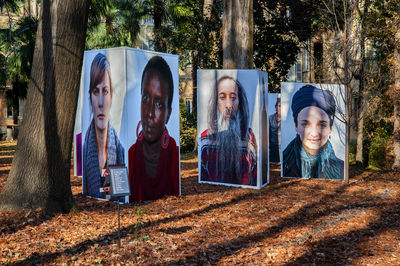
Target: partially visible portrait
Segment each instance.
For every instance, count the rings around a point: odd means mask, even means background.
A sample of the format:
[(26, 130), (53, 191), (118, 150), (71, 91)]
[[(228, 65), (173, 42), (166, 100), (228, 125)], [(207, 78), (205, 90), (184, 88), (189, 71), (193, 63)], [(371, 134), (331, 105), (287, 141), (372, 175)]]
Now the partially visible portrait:
[[(269, 115), (268, 119), (269, 127), (269, 158), (271, 163), (280, 163), (280, 156), (281, 134), (281, 102), (280, 95), (276, 94), (272, 95), (270, 95), (271, 101), (268, 103), (273, 104), (274, 108), (274, 112), (273, 113)], [(273, 100), (272, 102), (272, 98), (274, 98)]]
[[(291, 131), (296, 133), (289, 141), (286, 133), (282, 133), (282, 138), (289, 142), (285, 147), (283, 151), (282, 166), (282, 175), (285, 177), (293, 177), (323, 179), (343, 179), (344, 167), (344, 161), (338, 157), (337, 153), (343, 154), (345, 136), (343, 130), (343, 123), (337, 119), (338, 109), (342, 107), (342, 104), (338, 104), (337, 98), (331, 91), (323, 89), (319, 86), (311, 84), (306, 84), (291, 93), (281, 92), (290, 99), (290, 112), (286, 113), (288, 118), (289, 115), (293, 120), (285, 124), (283, 132)], [(336, 85), (334, 88), (336, 91), (341, 88)], [(285, 102), (289, 105), (289, 100)], [(335, 145), (331, 145), (333, 141)]]
[(247, 96), (243, 86), (237, 79), (229, 75), (225, 75), (216, 79), (208, 99), (207, 122), (207, 128), (201, 132), (199, 143), (200, 155), (200, 180), (221, 183), (257, 186), (257, 141), (252, 129), (249, 127), (250, 123), (249, 105)]
[(174, 138), (170, 135), (166, 125), (167, 125), (171, 115), (174, 90), (173, 77), (168, 63), (160, 56), (155, 55), (147, 63), (143, 71), (142, 76), (140, 90), (141, 101), (140, 106), (140, 116), (141, 120), (137, 123), (136, 134), (137, 138), (135, 143), (130, 147), (128, 152), (129, 178), (131, 194), (130, 201), (135, 201), (152, 200), (160, 198), (166, 195), (179, 195), (179, 148)]
[(83, 147), (83, 169), (82, 180), (83, 194), (89, 196), (97, 198), (105, 199), (107, 194), (103, 187), (109, 187), (109, 180), (106, 179), (107, 173), (106, 169), (111, 165), (124, 164), (124, 148), (121, 144), (116, 131), (110, 122), (110, 112), (114, 93), (114, 89), (112, 85), (110, 64), (106, 56), (99, 52), (94, 58), (91, 64), (90, 71), (89, 96), (91, 121), (89, 126), (86, 131)]
[(268, 77), (265, 72), (261, 80), (262, 95), (261, 99), (262, 103), (262, 107), (260, 112), (261, 120), (261, 130), (260, 135), (261, 141), (259, 147), (261, 154), (261, 159), (258, 160), (261, 162), (262, 174), (262, 186), (268, 185), (269, 181), (269, 168), (270, 170), (269, 161), (269, 139), (268, 120), (268, 116), (269, 112), (268, 107), (269, 100), (268, 85)]

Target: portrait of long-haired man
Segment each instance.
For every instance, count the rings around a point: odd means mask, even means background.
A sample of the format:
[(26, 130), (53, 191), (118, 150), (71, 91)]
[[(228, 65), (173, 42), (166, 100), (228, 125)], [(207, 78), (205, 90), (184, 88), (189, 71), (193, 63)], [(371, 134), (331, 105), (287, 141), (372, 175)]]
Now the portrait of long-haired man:
[(257, 146), (256, 139), (249, 125), (250, 116), (249, 113), (249, 105), (245, 90), (240, 82), (235, 78), (227, 74), (216, 79), (209, 98), (207, 117), (207, 129), (201, 132), (199, 145), (201, 159), (200, 180), (222, 183), (257, 186)]

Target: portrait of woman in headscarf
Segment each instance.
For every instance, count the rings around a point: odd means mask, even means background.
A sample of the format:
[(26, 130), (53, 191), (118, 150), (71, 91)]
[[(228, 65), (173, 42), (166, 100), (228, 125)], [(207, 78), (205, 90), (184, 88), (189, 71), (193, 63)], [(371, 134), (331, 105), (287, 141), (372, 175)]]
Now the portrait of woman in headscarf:
[(113, 89), (111, 79), (110, 65), (105, 55), (98, 53), (94, 58), (91, 65), (90, 72), (89, 97), (93, 118), (86, 132), (83, 148), (83, 173), (82, 178), (83, 194), (97, 198), (105, 198), (105, 192), (101, 191), (105, 183), (104, 176), (102, 176), (103, 170), (108, 168), (108, 166), (118, 164), (124, 164), (124, 149), (120, 142), (117, 134), (110, 122), (110, 115), (113, 93)]
[(291, 106), (296, 133), (296, 137), (289, 143), (283, 152), (283, 160), (282, 169), (284, 177), (297, 177), (323, 179), (342, 179), (344, 170), (344, 162), (336, 156), (332, 145), (330, 141), (335, 116), (336, 106), (335, 100), (331, 93), (325, 90), (319, 89), (312, 85), (307, 85), (302, 87), (294, 94), (291, 102)]
[(172, 73), (168, 64), (161, 56), (153, 56), (147, 63), (143, 71), (141, 83), (141, 119), (137, 125), (136, 134), (137, 136), (136, 143), (131, 146), (128, 152), (129, 172), (129, 179), (131, 194), (130, 201), (135, 201), (152, 200), (160, 198), (166, 195), (179, 195), (179, 148), (176, 144), (176, 141), (170, 136), (166, 126), (169, 120), (171, 114), (174, 89)]

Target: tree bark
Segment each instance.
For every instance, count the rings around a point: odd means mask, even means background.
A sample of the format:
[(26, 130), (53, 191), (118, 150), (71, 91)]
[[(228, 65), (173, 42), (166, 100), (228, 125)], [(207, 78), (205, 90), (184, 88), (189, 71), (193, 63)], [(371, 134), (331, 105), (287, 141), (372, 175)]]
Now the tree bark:
[(203, 5), (203, 17), (206, 19), (210, 19), (211, 17), (211, 13), (213, 12), (211, 12), (214, 0), (204, 0)]
[(31, 8), (31, 0), (28, 0), (27, 3), (27, 7), (28, 15), (32, 16), (30, 15), (32, 15)]
[(192, 83), (193, 87), (192, 92), (192, 103), (193, 109), (192, 107), (192, 112), (197, 118), (197, 71), (199, 68), (199, 59), (198, 52), (199, 51), (195, 50), (193, 51), (192, 52)]
[(163, 9), (162, 5), (165, 3), (161, 0), (154, 0), (153, 12), (154, 30), (154, 46), (156, 51), (161, 52), (166, 52), (166, 46), (162, 38), (161, 33), (164, 14), (163, 13)]
[(368, 0), (363, 1), (363, 12), (358, 8), (358, 15), (360, 18), (361, 27), (360, 38), (360, 54), (361, 54), (359, 70), (359, 96), (358, 103), (359, 101), (358, 110), (358, 119), (357, 138), (356, 161), (356, 166), (363, 166), (363, 144), (364, 134), (363, 130), (364, 126), (364, 118), (365, 114), (364, 109), (364, 104), (366, 104), (364, 100), (365, 82), (366, 78), (365, 77), (366, 73), (365, 72), (365, 47), (366, 31), (365, 18), (367, 14), (368, 10), (370, 4)]
[(223, 68), (226, 69), (249, 69), (253, 68), (253, 0), (223, 0), (223, 7)]
[[(394, 110), (393, 114), (394, 118), (393, 139), (394, 162), (392, 166), (392, 170), (400, 171), (400, 31), (399, 26), (396, 26), (397, 30), (395, 36), (395, 50), (393, 58), (393, 65), (394, 85), (392, 94), (394, 99)], [(400, 22), (396, 24), (400, 25)]]
[(48, 213), (61, 212), (68, 212), (73, 205), (73, 201), (70, 183), (70, 170), (72, 139), (76, 106), (79, 89), (79, 81), (84, 49), (89, 5), (90, 0), (72, 0), (68, 1), (54, 0), (42, 0), (41, 5), (41, 17), (37, 33), (35, 50), (32, 66), (31, 79), (29, 84), (23, 122), (19, 134), (19, 139), (11, 170), (5, 186), (0, 195), (0, 209), (35, 209), (42, 206)]
[(363, 143), (364, 135), (363, 131), (364, 125), (364, 118), (363, 114), (360, 113), (359, 115), (357, 127), (357, 137), (356, 156), (356, 164), (358, 167), (362, 167), (363, 165), (364, 160), (363, 159)]
[(13, 125), (14, 123), (13, 132), (13, 139), (17, 139), (18, 135), (18, 128), (19, 106), (19, 98), (18, 96), (14, 96), (13, 99)]
[[(192, 95), (192, 105), (193, 107), (192, 112), (196, 117), (197, 115), (197, 70), (205, 66), (199, 62), (204, 62), (204, 55), (201, 50), (193, 50), (192, 53), (192, 82), (193, 86)], [(204, 0), (203, 5), (203, 22), (201, 26), (202, 26), (202, 39), (203, 43), (208, 41), (208, 37), (206, 35), (209, 33), (205, 31), (205, 26), (204, 24), (211, 18), (213, 3), (214, 5), (214, 0)], [(204, 46), (208, 45), (206, 42)], [(196, 142), (197, 143), (197, 139)]]
[[(343, 56), (344, 72), (345, 96), (345, 104), (346, 102), (345, 109), (346, 110), (345, 117), (346, 134), (345, 147), (345, 163), (344, 180), (345, 184), (349, 184), (349, 153), (350, 131), (350, 123), (351, 113), (350, 115), (352, 109), (351, 105), (352, 95), (350, 80), (349, 65), (350, 60), (348, 47), (349, 49), (349, 28), (350, 24), (346, 16), (344, 16), (344, 29), (343, 36), (342, 40), (344, 40), (343, 46), (344, 46)], [(348, 8), (345, 0), (343, 8), (344, 8), (343, 13), (346, 14)], [(352, 18), (350, 18), (350, 22), (352, 22)]]

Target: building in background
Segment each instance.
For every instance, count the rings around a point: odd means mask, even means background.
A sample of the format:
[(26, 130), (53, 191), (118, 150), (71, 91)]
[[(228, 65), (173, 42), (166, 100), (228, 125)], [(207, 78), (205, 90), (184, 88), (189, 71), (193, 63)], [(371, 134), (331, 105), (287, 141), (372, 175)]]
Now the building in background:
[[(305, 42), (298, 55), (296, 63), (292, 65), (286, 77), (285, 81), (292, 82), (326, 84), (344, 84), (343, 71), (344, 67), (343, 58), (340, 53), (335, 53), (343, 44), (339, 35), (333, 32), (323, 32), (313, 37), (311, 40)], [(364, 56), (361, 55), (361, 45), (358, 36), (360, 34), (356, 24), (350, 34), (353, 41), (348, 49), (349, 59), (348, 69), (352, 77), (349, 87), (351, 88), (351, 103), (353, 116), (351, 118), (351, 124), (356, 125), (359, 118), (360, 96), (360, 90), (362, 90), (360, 82), (360, 70), (363, 59), (364, 61), (364, 71), (373, 72), (377, 67), (374, 58), (374, 51), (370, 42), (366, 42)], [(352, 126), (350, 132), (350, 140), (354, 142), (357, 138), (356, 126)]]
[[(11, 90), (11, 84), (8, 84), (4, 87), (0, 87), (0, 140), (9, 139), (7, 140), (13, 139), (14, 135), (13, 133), (17, 127), (21, 124), (23, 116), (24, 104), (24, 99), (19, 99), (18, 121), (15, 125), (13, 117), (14, 113), (13, 107), (7, 99), (6, 94), (7, 90)], [(19, 7), (20, 11), (18, 14), (9, 12), (4, 7), (0, 12), (0, 29), (6, 29), (11, 27), (15, 27), (16, 24), (20, 18), (30, 15), (37, 18), (40, 11), (39, 5), (37, 0), (31, 0), (27, 1), (19, 2)]]

